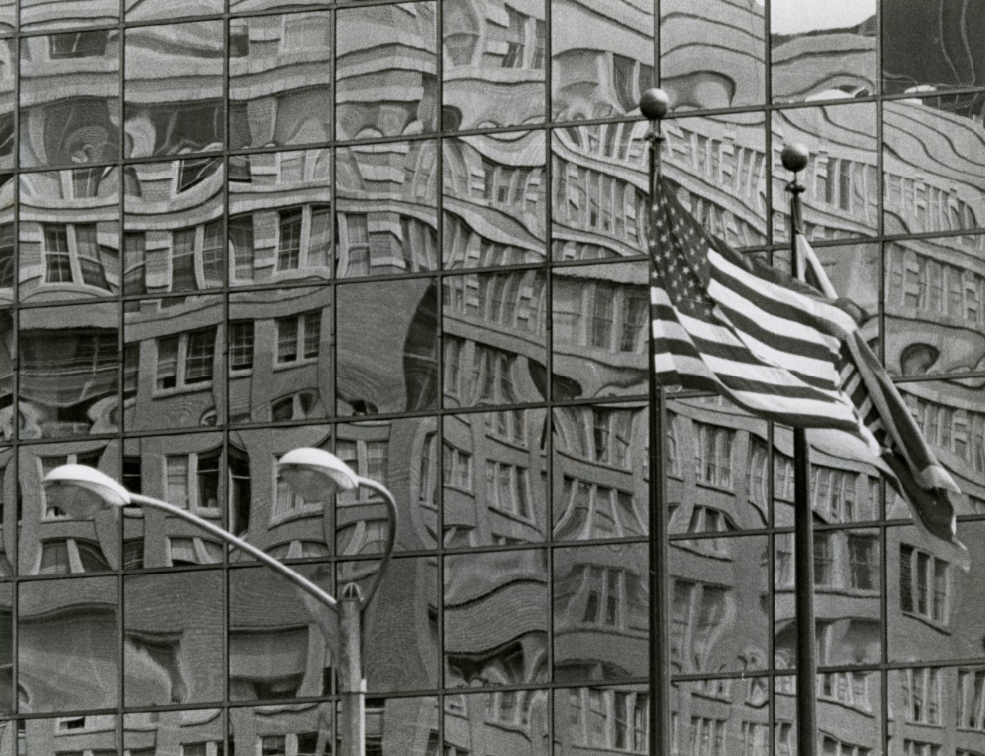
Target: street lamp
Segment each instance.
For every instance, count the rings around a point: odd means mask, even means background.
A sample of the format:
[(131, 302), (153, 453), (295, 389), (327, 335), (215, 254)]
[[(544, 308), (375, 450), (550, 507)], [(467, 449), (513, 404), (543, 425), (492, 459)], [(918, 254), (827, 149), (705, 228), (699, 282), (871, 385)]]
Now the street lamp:
[(362, 654), (362, 612), (375, 595), (382, 575), (388, 566), (395, 542), (396, 518), (396, 507), (394, 499), (388, 489), (372, 479), (361, 477), (335, 455), (317, 448), (297, 448), (283, 455), (278, 462), (279, 473), (294, 493), (308, 500), (317, 500), (329, 494), (365, 487), (382, 495), (387, 508), (388, 535), (379, 567), (365, 598), (361, 598), (358, 586), (354, 582), (343, 587), (340, 603), (339, 620), (342, 713), (340, 727), (343, 746), (350, 744), (349, 756), (364, 756), (365, 730), (365, 703), (366, 683), (363, 675)]
[(49, 503), (76, 518), (89, 518), (102, 509), (123, 508), (132, 504), (154, 508), (189, 522), (248, 554), (285, 577), (336, 614), (340, 641), (340, 681), (342, 704), (341, 736), (343, 756), (364, 756), (365, 724), (365, 682), (362, 669), (362, 613), (375, 594), (382, 575), (389, 563), (395, 541), (396, 507), (392, 494), (381, 484), (358, 475), (340, 459), (323, 450), (303, 448), (286, 453), (278, 462), (281, 474), (295, 493), (310, 500), (324, 499), (329, 494), (364, 486), (381, 494), (387, 507), (388, 535), (379, 569), (364, 599), (355, 583), (345, 586), (338, 600), (302, 575), (240, 538), (189, 511), (164, 501), (129, 491), (106, 474), (89, 466), (74, 464), (60, 466), (49, 472), (43, 481)]

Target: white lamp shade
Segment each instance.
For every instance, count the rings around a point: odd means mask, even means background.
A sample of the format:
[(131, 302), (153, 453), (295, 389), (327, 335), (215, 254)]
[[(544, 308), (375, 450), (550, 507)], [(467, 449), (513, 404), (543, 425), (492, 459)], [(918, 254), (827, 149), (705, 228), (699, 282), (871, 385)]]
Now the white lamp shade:
[(98, 511), (112, 506), (123, 507), (131, 502), (130, 496), (126, 489), (107, 475), (91, 467), (83, 465), (71, 464), (58, 467), (48, 473), (43, 480), (49, 505), (57, 507), (74, 518), (88, 518)]
[(320, 501), (339, 490), (352, 490), (359, 486), (359, 476), (346, 464), (336, 456), (324, 450), (312, 448), (299, 448), (284, 454), (278, 462), (279, 473), (295, 493), (308, 501)]

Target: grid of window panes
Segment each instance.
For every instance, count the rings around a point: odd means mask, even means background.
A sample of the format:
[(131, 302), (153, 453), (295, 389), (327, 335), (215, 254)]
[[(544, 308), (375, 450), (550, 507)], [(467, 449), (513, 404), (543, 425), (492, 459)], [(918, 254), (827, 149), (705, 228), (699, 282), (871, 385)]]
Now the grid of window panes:
[(307, 501), (277, 475), (276, 459), (295, 447), (324, 447), (396, 495), (396, 554), (365, 617), (366, 751), (370, 756), (647, 753), (653, 736), (650, 416), (663, 420), (662, 500), (668, 525), (667, 632), (673, 679), (669, 741), (680, 756), (792, 754), (796, 746), (792, 435), (715, 398), (670, 391), (653, 407), (648, 399), (647, 129), (636, 105), (644, 89), (659, 83), (673, 108), (663, 124), (663, 173), (689, 211), (733, 247), (787, 266), (788, 176), (778, 162), (783, 144), (802, 141), (813, 155), (802, 181), (805, 231), (839, 293), (856, 303), (863, 333), (878, 350), (930, 444), (961, 486), (959, 537), (972, 548), (967, 572), (919, 536), (904, 502), (886, 494), (875, 469), (819, 450), (812, 458), (819, 751), (831, 756), (980, 756), (985, 753), (985, 566), (978, 544), (985, 533), (985, 47), (985, 9), (970, 0), (738, 0), (455, 0), (314, 2), (267, 0), (0, 0), (0, 756), (325, 755), (339, 749), (338, 630), (331, 615), (274, 573), (187, 522), (151, 509), (79, 519), (48, 501), (40, 479), (62, 463), (86, 464), (235, 533), (337, 595), (350, 582), (369, 588), (389, 533), (385, 506), (369, 488)]

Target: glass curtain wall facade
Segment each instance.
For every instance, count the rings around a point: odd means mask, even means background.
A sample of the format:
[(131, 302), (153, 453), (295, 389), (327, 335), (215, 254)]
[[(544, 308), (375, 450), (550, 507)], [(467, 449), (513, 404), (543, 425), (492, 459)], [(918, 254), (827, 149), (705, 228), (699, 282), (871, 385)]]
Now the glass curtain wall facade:
[(778, 156), (785, 142), (804, 142), (813, 158), (803, 174), (805, 229), (840, 295), (850, 298), (925, 435), (964, 490), (958, 533), (972, 556), (966, 573), (918, 537), (905, 503), (886, 493), (874, 469), (816, 453), (812, 461), (819, 750), (827, 756), (979, 756), (985, 753), (985, 269), (985, 6), (971, 0), (790, 0), (442, 0), (321, 3), (295, 0), (0, 0), (0, 756), (324, 756), (337, 750), (337, 632), (325, 612), (275, 574), (182, 521), (153, 512), (74, 519), (46, 502), (40, 479), (64, 462), (94, 465), (132, 489), (188, 509), (285, 561), (330, 591), (372, 577), (385, 537), (385, 508), (370, 493), (306, 502), (277, 478), (275, 459), (296, 446), (324, 447), (394, 492), (398, 506), (397, 551), (366, 620), (367, 752), (371, 756), (557, 756), (648, 752), (652, 725), (649, 416), (662, 412), (669, 572), (658, 576), (669, 596), (672, 753), (686, 756), (793, 754), (796, 747), (792, 535), (792, 435), (711, 397), (668, 391), (658, 408), (647, 401), (646, 130), (636, 103), (656, 83), (670, 94), (662, 170), (692, 213), (737, 249), (788, 265), (788, 198)]

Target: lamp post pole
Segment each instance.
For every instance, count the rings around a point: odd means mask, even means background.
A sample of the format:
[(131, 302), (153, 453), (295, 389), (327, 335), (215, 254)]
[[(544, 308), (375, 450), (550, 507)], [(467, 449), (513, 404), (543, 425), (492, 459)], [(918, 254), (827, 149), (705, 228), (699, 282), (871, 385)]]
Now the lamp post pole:
[(342, 756), (365, 756), (365, 705), (366, 683), (363, 673), (362, 650), (362, 617), (363, 601), (357, 584), (351, 583), (344, 587), (340, 595), (339, 608), (340, 662), (339, 668), (341, 705), (341, 713), (339, 726), (342, 744)]

